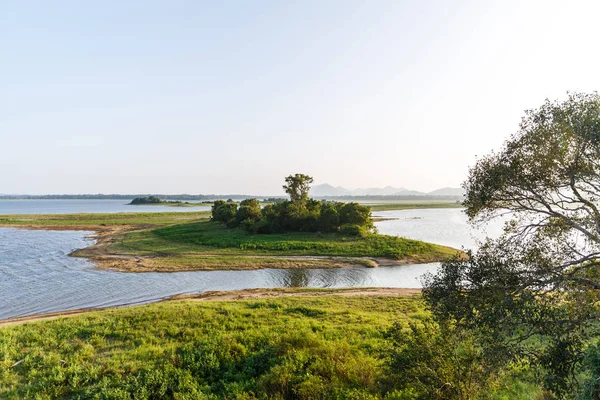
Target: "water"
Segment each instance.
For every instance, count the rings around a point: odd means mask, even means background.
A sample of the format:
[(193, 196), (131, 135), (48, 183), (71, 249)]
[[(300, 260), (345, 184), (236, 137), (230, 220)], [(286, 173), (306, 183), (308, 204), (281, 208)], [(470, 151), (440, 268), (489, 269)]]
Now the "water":
[(4, 199), (0, 201), (0, 214), (59, 214), (82, 213), (96, 213), (145, 212), (185, 212), (210, 210), (209, 206), (200, 205), (191, 207), (180, 207), (153, 205), (127, 205), (132, 200), (34, 200), (6, 200)]
[[(0, 319), (55, 311), (145, 303), (155, 301), (178, 294), (197, 293), (213, 290), (235, 290), (249, 288), (301, 287), (335, 288), (350, 287), (385, 287), (420, 288), (423, 273), (437, 271), (438, 263), (392, 267), (328, 269), (269, 269), (245, 271), (205, 271), (170, 273), (123, 273), (95, 269), (93, 264), (86, 259), (68, 257), (69, 252), (90, 245), (94, 242), (87, 237), (94, 232), (65, 231), (21, 230), (10, 228), (0, 228)], [(486, 236), (484, 231), (471, 232), (462, 211), (457, 208), (377, 212), (377, 216), (399, 219), (380, 222), (376, 224), (381, 233), (403, 236), (459, 248), (474, 246), (476, 238)], [(490, 226), (489, 232), (499, 233), (501, 224)]]
[(424, 209), (389, 211), (376, 212), (372, 214), (376, 217), (389, 218), (393, 219), (375, 223), (379, 233), (390, 235), (410, 238), (460, 249), (462, 248), (473, 249), (477, 247), (477, 243), (487, 237), (497, 237), (501, 234), (505, 219), (501, 218), (492, 222), (483, 228), (473, 230), (468, 223), (463, 209), (452, 208), (450, 209)]
[(249, 288), (312, 287), (332, 288), (369, 286), (384, 287), (420, 287), (419, 276), (425, 272), (437, 268), (437, 264), (421, 265), (409, 265), (400, 267), (327, 269), (271, 269), (244, 271), (204, 271), (169, 273), (124, 273), (94, 269), (94, 265), (86, 259), (68, 257), (71, 251), (92, 244), (92, 240), (86, 237), (93, 232), (64, 231), (20, 230), (9, 228), (0, 228), (0, 319), (49, 312), (91, 307), (101, 307), (145, 303), (184, 293), (199, 293), (211, 290), (232, 290)]

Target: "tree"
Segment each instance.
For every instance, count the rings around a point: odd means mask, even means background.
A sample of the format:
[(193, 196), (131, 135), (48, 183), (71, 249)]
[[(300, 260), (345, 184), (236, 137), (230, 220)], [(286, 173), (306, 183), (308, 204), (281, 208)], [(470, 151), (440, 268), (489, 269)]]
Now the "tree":
[(296, 175), (291, 175), (285, 178), (286, 183), (283, 187), (284, 191), (289, 195), (292, 203), (300, 210), (304, 209), (308, 198), (308, 193), (310, 189), (310, 184), (313, 183), (313, 178), (307, 175), (303, 174), (294, 174)]
[(539, 109), (527, 111), (518, 131), (505, 144), (501, 151), (481, 158), (470, 171), (468, 179), (464, 184), (466, 213), (473, 224), (481, 224), (501, 215), (510, 217), (500, 238), (486, 241), (468, 260), (455, 260), (444, 264), (438, 274), (429, 278), (424, 294), (437, 317), (444, 320), (453, 319), (456, 323), (478, 331), (486, 343), (489, 355), (502, 364), (520, 357), (526, 357), (545, 371), (544, 382), (548, 388), (560, 396), (572, 390), (575, 376), (581, 361), (586, 341), (598, 326), (600, 295), (600, 95), (594, 94), (571, 94), (565, 102), (545, 102)]
[(339, 211), (340, 221), (341, 225), (347, 224), (351, 224), (360, 226), (369, 229), (373, 227), (370, 207), (361, 205), (355, 202), (341, 204)]
[(256, 199), (246, 199), (241, 202), (239, 207), (236, 213), (236, 224), (239, 225), (246, 222), (248, 228), (257, 222), (261, 219), (261, 209), (259, 201)]
[(320, 210), (319, 221), (319, 229), (325, 232), (334, 232), (338, 230), (340, 225), (339, 207), (337, 205), (340, 203), (332, 202), (323, 202)]
[(214, 221), (224, 222), (224, 223), (228, 224), (234, 221), (237, 211), (237, 203), (229, 203), (222, 200), (216, 200), (213, 204), (211, 211), (212, 211), (211, 219)]

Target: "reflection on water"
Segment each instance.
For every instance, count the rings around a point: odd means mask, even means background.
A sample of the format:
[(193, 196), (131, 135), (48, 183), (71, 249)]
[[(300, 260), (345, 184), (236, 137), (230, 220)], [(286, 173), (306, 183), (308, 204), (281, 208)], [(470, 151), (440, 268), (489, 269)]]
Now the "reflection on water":
[(327, 288), (356, 287), (360, 286), (413, 288), (421, 286), (420, 277), (423, 273), (436, 270), (438, 264), (412, 265), (397, 267), (328, 269), (269, 269), (245, 271), (205, 271), (170, 273), (125, 273), (97, 270), (92, 263), (85, 259), (68, 257), (70, 251), (90, 245), (92, 241), (85, 238), (92, 232), (19, 230), (10, 228), (0, 228), (0, 319), (18, 316), (88, 307), (101, 307), (145, 303), (184, 293), (199, 293), (211, 290), (236, 290), (249, 288), (302, 287)]

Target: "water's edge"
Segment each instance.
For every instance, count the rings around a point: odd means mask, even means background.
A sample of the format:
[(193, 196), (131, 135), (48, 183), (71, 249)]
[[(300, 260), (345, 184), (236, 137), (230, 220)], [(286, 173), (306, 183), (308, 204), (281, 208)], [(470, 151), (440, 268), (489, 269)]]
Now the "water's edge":
[(78, 309), (99, 309), (120, 306), (144, 304), (163, 300), (176, 295), (258, 288), (349, 288), (364, 287), (421, 288), (420, 275), (437, 269), (438, 264), (414, 264), (396, 267), (381, 267), (377, 268), (353, 267), (338, 269), (265, 269), (255, 270), (174, 272), (169, 274), (148, 272), (140, 274), (96, 269), (95, 264), (88, 259), (68, 256), (72, 251), (92, 245), (94, 231), (80, 231), (23, 230), (14, 228), (0, 228), (0, 320), (48, 313), (67, 312)]

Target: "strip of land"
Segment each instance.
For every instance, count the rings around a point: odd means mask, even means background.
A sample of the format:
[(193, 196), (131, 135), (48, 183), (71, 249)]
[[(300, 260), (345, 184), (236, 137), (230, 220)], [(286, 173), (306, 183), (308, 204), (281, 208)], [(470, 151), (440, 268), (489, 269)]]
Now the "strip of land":
[(132, 272), (171, 272), (205, 270), (245, 270), (265, 268), (341, 268), (351, 266), (375, 267), (383, 265), (400, 265), (443, 261), (456, 255), (460, 251), (448, 247), (385, 235), (371, 234), (364, 236), (346, 236), (336, 233), (315, 233), (249, 234), (239, 229), (230, 229), (220, 224), (209, 220), (210, 211), (197, 212), (33, 215), (0, 215), (0, 226), (30, 229), (93, 231), (96, 244), (76, 251), (71, 255), (92, 259), (98, 268)]
[[(284, 297), (311, 297), (334, 296), (352, 297), (356, 296), (373, 297), (398, 297), (418, 295), (421, 293), (421, 289), (398, 288), (346, 288), (332, 289), (288, 288), (275, 288), (271, 289), (258, 288), (254, 289), (250, 289), (226, 291), (209, 291), (198, 294), (191, 294), (177, 295), (164, 299), (158, 302), (173, 301), (227, 301), (273, 299)], [(16, 325), (24, 323), (72, 317), (88, 313), (122, 308), (130, 305), (124, 305), (117, 307), (83, 308), (79, 309), (46, 313), (11, 318), (0, 320), (0, 326)]]

